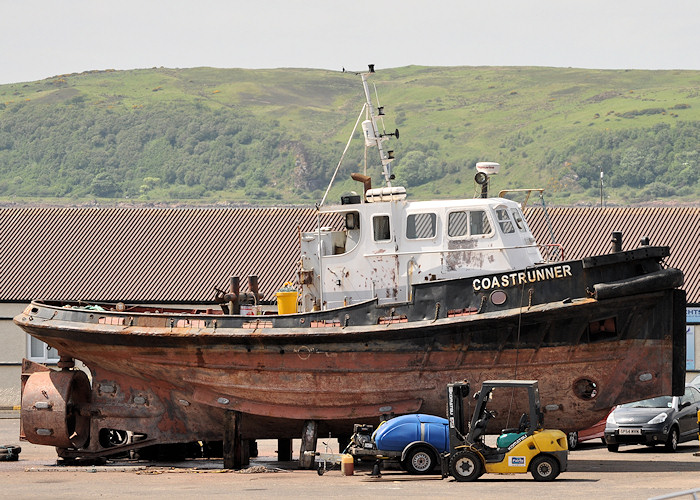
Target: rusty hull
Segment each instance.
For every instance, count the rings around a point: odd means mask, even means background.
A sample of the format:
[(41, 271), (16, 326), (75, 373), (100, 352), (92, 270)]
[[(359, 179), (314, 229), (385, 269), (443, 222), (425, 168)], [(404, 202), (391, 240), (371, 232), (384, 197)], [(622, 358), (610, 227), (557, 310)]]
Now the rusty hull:
[[(68, 373), (58, 382), (55, 394), (46, 395), (45, 367), (26, 361), (23, 367), (22, 424), (27, 440), (59, 447), (60, 456), (102, 456), (149, 444), (221, 440), (226, 410), (242, 411), (241, 428), (243, 439), (299, 437), (304, 420), (318, 420), (318, 433), (349, 434), (355, 422), (377, 422), (382, 415), (412, 413), (444, 414), (446, 383), (467, 379), (477, 388), (484, 379), (538, 379), (546, 426), (567, 431), (589, 427), (605, 416), (612, 405), (672, 392), (685, 336), (673, 323), (682, 301), (678, 290), (661, 291), (601, 301), (585, 298), (494, 312), (377, 325), (306, 328), (261, 328), (205, 328), (205, 324), (216, 324), (216, 317), (186, 322), (165, 315), (167, 327), (134, 325), (114, 320), (90, 325), (60, 320), (60, 308), (34, 303), (15, 320), (28, 332), (66, 355), (81, 360), (91, 369), (92, 383), (89, 392)], [(141, 440), (135, 445), (112, 445), (104, 436), (113, 429), (135, 433)], [(500, 408), (496, 426), (506, 427), (520, 416), (520, 408)], [(590, 329), (602, 319), (614, 318), (617, 330), (609, 338)], [(89, 420), (88, 430), (75, 424), (76, 416)], [(94, 313), (108, 318), (127, 317), (116, 313)]]

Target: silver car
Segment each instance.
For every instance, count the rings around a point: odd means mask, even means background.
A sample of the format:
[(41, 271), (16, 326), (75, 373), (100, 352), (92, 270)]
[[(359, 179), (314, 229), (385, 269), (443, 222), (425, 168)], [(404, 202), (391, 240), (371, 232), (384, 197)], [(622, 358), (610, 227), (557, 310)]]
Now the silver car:
[(698, 411), (700, 407), (700, 390), (687, 384), (683, 397), (671, 396), (663, 396), (636, 402), (619, 405), (607, 418), (604, 434), (604, 439), (609, 451), (616, 452), (621, 444), (641, 444), (652, 446), (659, 444), (664, 444), (667, 451), (675, 451), (680, 442), (698, 439)]

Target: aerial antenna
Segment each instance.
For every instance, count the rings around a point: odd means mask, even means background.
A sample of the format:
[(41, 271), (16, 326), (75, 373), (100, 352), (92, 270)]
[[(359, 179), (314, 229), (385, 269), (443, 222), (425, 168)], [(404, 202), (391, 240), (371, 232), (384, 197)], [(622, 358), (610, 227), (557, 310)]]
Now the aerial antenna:
[(377, 102), (377, 115), (381, 121), (382, 127), (382, 134), (380, 134), (380, 137), (387, 137), (394, 136), (397, 140), (399, 137), (399, 130), (395, 128), (395, 131), (391, 133), (386, 133), (385, 126), (383, 118), (385, 115), (384, 111), (384, 107), (380, 103), (378, 94), (375, 83), (373, 84), (375, 93), (375, 97)]
[[(397, 127), (394, 132), (386, 133), (383, 121), (384, 111), (383, 107), (379, 105), (379, 101), (375, 85), (375, 95), (377, 95), (377, 104), (378, 106), (376, 114), (372, 101), (367, 79), (370, 75), (374, 73), (374, 64), (369, 64), (367, 72), (349, 72), (343, 66), (343, 72), (357, 75), (361, 77), (363, 85), (366, 101), (361, 110), (352, 132), (338, 164), (321, 201), (318, 208), (324, 204), (328, 194), (335, 179), (344, 158), (347, 152), (351, 141), (364, 112), (365, 120), (361, 123), (364, 134), (365, 144), (365, 161), (364, 174), (367, 175), (367, 149), (371, 147), (376, 146), (379, 152), (380, 160), (382, 165), (386, 186), (391, 188), (391, 182), (395, 177), (391, 172), (391, 163), (394, 159), (393, 150), (385, 151), (382, 143), (391, 137), (399, 138), (399, 131)], [(377, 122), (378, 118), (382, 120), (382, 131), (380, 132)]]
[(369, 117), (362, 124), (365, 135), (365, 146), (368, 147), (376, 146), (378, 148), (380, 159), (383, 169), (383, 173), (387, 187), (391, 187), (391, 181), (394, 177), (391, 171), (391, 162), (394, 160), (393, 151), (385, 151), (382, 144), (387, 139), (392, 136), (398, 139), (399, 135), (398, 129), (391, 133), (380, 132), (377, 123), (377, 117), (384, 115), (383, 107), (379, 106), (379, 113), (375, 115), (375, 110), (371, 98), (367, 77), (374, 73), (374, 65), (370, 63), (368, 72), (364, 73), (360, 73), (362, 80), (365, 93), (367, 110)]

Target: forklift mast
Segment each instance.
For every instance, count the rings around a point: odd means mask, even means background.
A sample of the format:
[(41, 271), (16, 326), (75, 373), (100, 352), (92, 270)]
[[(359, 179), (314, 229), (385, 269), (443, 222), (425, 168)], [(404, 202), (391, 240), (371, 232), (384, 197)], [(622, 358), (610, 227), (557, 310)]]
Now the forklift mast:
[(449, 438), (451, 443), (459, 442), (463, 442), (467, 433), (464, 427), (465, 418), (464, 417), (464, 399), (469, 396), (470, 390), (470, 383), (466, 382), (458, 382), (447, 384), (447, 417), (449, 424)]

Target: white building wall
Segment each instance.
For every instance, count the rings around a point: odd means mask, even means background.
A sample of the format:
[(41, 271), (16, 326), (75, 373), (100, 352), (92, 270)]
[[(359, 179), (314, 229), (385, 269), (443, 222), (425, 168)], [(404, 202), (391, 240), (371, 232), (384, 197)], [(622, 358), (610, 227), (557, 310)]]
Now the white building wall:
[(21, 363), (27, 352), (27, 335), (13, 323), (12, 318), (23, 311), (27, 304), (21, 303), (0, 303), (0, 359), (0, 408), (11, 408), (20, 404), (20, 389)]

